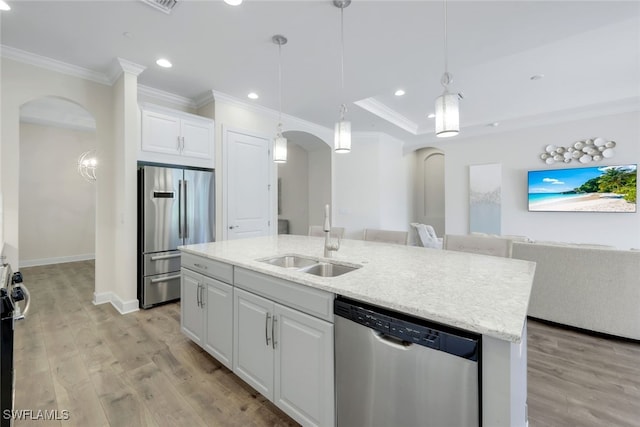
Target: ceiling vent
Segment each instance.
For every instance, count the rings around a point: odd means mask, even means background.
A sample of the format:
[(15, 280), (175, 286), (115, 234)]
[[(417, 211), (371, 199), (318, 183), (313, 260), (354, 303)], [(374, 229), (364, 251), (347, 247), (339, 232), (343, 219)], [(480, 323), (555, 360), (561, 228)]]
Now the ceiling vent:
[(177, 0), (140, 0), (143, 2), (167, 14), (170, 14), (172, 10), (175, 6), (177, 4)]

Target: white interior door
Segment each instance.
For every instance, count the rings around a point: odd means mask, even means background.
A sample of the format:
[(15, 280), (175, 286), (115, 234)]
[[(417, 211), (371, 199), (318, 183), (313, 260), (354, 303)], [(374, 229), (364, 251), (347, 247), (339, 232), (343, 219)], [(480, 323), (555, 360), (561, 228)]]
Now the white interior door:
[(227, 239), (233, 239), (264, 236), (270, 233), (270, 163), (269, 147), (270, 143), (268, 139), (227, 130), (227, 145), (228, 149), (227, 168)]

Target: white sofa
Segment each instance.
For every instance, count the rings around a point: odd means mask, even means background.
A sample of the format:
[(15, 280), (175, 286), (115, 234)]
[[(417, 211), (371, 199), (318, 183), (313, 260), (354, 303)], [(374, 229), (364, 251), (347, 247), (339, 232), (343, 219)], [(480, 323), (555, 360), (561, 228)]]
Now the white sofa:
[(513, 242), (512, 257), (536, 262), (536, 269), (528, 313), (532, 317), (612, 335), (640, 340), (640, 251), (632, 250), (619, 250), (587, 245)]
[(497, 236), (475, 235), (471, 234), (465, 235), (457, 235), (447, 234), (444, 238), (443, 249), (448, 250), (465, 252), (504, 257), (511, 257), (513, 240), (511, 239)]

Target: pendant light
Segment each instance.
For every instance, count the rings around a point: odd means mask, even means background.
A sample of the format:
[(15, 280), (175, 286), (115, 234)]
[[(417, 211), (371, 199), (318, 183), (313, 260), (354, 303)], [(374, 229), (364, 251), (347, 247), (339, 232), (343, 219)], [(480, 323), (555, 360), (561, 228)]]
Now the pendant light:
[(444, 49), (445, 71), (441, 79), (441, 83), (444, 88), (444, 93), (435, 100), (435, 131), (437, 137), (451, 137), (459, 134), (459, 104), (458, 106), (459, 97), (457, 93), (450, 93), (448, 89), (449, 84), (453, 82), (453, 76), (448, 72), (447, 31), (447, 1), (444, 0)]
[[(343, 102), (340, 107), (340, 119), (335, 125), (334, 150), (337, 153), (347, 153), (351, 151), (351, 123), (345, 120), (345, 115), (347, 111), (346, 104)], [(352, 0), (333, 0), (333, 4), (340, 9), (340, 18), (341, 32), (340, 36), (341, 46), (341, 96), (344, 96), (344, 20), (343, 18), (344, 8), (348, 7)]]
[(282, 132), (282, 67), (281, 50), (282, 46), (288, 42), (287, 38), (281, 35), (274, 35), (272, 38), (273, 43), (278, 45), (279, 64), (278, 68), (279, 104), (279, 111), (277, 131), (273, 147), (273, 159), (275, 163), (287, 163), (287, 139), (283, 137)]

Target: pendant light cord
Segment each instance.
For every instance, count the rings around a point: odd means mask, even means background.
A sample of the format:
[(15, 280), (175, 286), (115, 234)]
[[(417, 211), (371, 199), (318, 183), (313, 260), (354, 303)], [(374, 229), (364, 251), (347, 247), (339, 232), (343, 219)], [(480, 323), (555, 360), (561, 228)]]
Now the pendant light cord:
[(343, 97), (344, 95), (344, 8), (340, 8), (341, 14), (341, 88), (343, 92)]
[[(341, 95), (344, 101), (345, 96), (344, 91), (345, 84), (344, 83), (344, 6), (340, 8), (340, 21), (341, 31), (340, 35), (341, 51)], [(346, 105), (343, 101), (340, 108), (340, 121), (344, 120), (344, 117), (347, 110)]]
[(279, 58), (278, 75), (279, 98), (279, 129), (278, 131), (281, 135), (282, 117), (282, 64), (282, 60), (281, 53), (282, 43), (278, 43)]
[(448, 48), (447, 27), (447, 2), (448, 1), (444, 0), (444, 55), (445, 73), (448, 73)]

